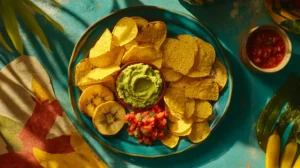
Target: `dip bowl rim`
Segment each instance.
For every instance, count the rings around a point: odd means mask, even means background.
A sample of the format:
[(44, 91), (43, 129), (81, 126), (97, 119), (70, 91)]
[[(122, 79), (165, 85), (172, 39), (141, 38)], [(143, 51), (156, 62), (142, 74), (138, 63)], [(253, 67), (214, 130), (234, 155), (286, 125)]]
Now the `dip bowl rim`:
[[(257, 26), (249, 30), (242, 41), (240, 48), (239, 55), (242, 62), (247, 68), (255, 72), (270, 73), (274, 73), (284, 69), (290, 60), (292, 53), (292, 45), (289, 37), (285, 31), (276, 25), (267, 24), (265, 25)], [(273, 68), (261, 68), (255, 65), (251, 60), (248, 55), (247, 50), (247, 46), (249, 38), (255, 33), (260, 31), (262, 30), (272, 30), (274, 31), (283, 39), (285, 47), (285, 52), (283, 60), (275, 67)]]
[[(161, 102), (164, 96), (164, 94), (166, 87), (166, 82), (164, 77), (161, 71), (158, 67), (151, 63), (147, 61), (132, 61), (122, 65), (122, 66), (119, 71), (118, 70), (116, 74), (115, 85), (115, 93), (117, 98), (120, 102), (121, 104), (130, 109), (137, 111), (141, 111), (145, 110), (150, 109)], [(131, 105), (125, 102), (119, 95), (117, 89), (117, 81), (118, 77), (122, 71), (126, 69), (128, 66), (136, 64), (140, 64), (140, 63), (151, 66), (154, 70), (158, 70), (160, 74), (160, 76), (162, 80), (162, 88), (159, 96), (157, 100), (153, 104), (143, 108), (138, 108), (134, 107)]]

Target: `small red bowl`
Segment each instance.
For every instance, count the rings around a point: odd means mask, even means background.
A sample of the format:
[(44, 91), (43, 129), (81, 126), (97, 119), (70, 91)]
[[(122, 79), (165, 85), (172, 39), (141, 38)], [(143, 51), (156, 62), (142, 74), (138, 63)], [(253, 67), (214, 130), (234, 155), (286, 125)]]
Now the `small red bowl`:
[[(249, 69), (255, 72), (270, 73), (274, 73), (279, 71), (283, 69), (288, 63), (291, 57), (292, 49), (291, 40), (290, 42), (289, 36), (285, 33), (286, 32), (277, 26), (271, 25), (261, 25), (263, 26), (259, 26), (252, 29), (247, 33), (242, 42), (240, 47), (239, 54), (241, 62)], [(285, 52), (283, 60), (275, 67), (271, 68), (261, 68), (255, 65), (251, 60), (247, 52), (247, 47), (249, 38), (255, 33), (262, 31), (264, 30), (269, 30), (273, 31), (279, 35), (283, 40), (285, 47)]]
[[(115, 91), (117, 99), (119, 100), (121, 104), (122, 104), (126, 107), (131, 109), (139, 111), (149, 109), (158, 104), (162, 99), (163, 98), (166, 86), (165, 78), (164, 77), (162, 73), (159, 68), (158, 68), (154, 65), (151, 63), (144, 61), (132, 61), (134, 62), (130, 62), (122, 66), (120, 70), (116, 73), (116, 78), (117, 79), (120, 73), (129, 66), (131, 65), (140, 63), (145, 64), (151, 66), (154, 70), (158, 70), (160, 74), (162, 81), (162, 89), (159, 97), (155, 103), (144, 108), (136, 108), (125, 102), (123, 100), (119, 95), (117, 89)], [(117, 86), (117, 83), (114, 84)]]

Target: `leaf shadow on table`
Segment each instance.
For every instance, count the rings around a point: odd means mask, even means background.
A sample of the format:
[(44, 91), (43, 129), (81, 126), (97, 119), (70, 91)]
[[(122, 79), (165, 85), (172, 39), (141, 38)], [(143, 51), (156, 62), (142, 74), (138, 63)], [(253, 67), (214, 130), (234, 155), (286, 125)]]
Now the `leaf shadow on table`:
[[(239, 128), (243, 126), (245, 120), (247, 120), (249, 114), (239, 109), (248, 108), (244, 102), (248, 101), (246, 97), (241, 96), (239, 93), (243, 92), (247, 95), (249, 85), (246, 80), (241, 77), (245, 76), (240, 69), (242, 64), (238, 64), (239, 60), (232, 56), (230, 52), (226, 50), (226, 53), (229, 58), (231, 58), (232, 70), (233, 68), (232, 75), (235, 76), (237, 75), (241, 78), (238, 80), (234, 80), (233, 94), (231, 104), (227, 113), (224, 118), (219, 124), (215, 130), (203, 143), (196, 147), (182, 153), (172, 156), (164, 157), (160, 158), (156, 158), (154, 163), (153, 159), (145, 158), (133, 157), (117, 154), (120, 157), (132, 164), (143, 167), (184, 167), (182, 166), (196, 167), (203, 166), (217, 159), (226, 153), (233, 145), (237, 141), (248, 141), (248, 131), (240, 132)], [(242, 137), (241, 134), (246, 134)], [(160, 165), (155, 164), (160, 162)]]
[[(129, 7), (136, 6), (142, 6), (145, 4), (139, 0), (124, 0), (125, 6), (127, 7), (131, 6)], [(111, 9), (111, 12), (114, 12), (119, 10), (122, 9), (122, 8), (119, 3), (121, 2), (118, 0), (113, 0), (113, 5)]]

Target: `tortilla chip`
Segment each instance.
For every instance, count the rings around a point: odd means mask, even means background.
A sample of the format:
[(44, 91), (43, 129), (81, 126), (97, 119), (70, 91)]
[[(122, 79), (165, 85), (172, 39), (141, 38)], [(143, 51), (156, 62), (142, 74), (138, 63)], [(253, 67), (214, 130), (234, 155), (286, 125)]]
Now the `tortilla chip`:
[(132, 41), (124, 45), (124, 46), (127, 52), (129, 50), (134, 46), (138, 46), (138, 43), (134, 40), (132, 40)]
[(219, 96), (219, 88), (218, 84), (213, 81), (209, 79), (204, 79), (204, 80), (192, 82), (191, 84), (186, 86), (185, 89), (185, 96), (189, 98), (194, 98), (204, 100), (211, 100), (215, 101), (218, 100)]
[(191, 132), (192, 128), (191, 130), (191, 127), (189, 128), (185, 131), (181, 133), (176, 133), (172, 132), (170, 133), (176, 136), (188, 136)]
[(167, 33), (167, 27), (165, 23), (160, 21), (157, 21), (153, 22), (149, 22), (142, 30), (138, 35), (136, 38), (136, 42), (137, 41), (139, 45), (144, 44), (148, 44), (154, 46), (155, 49), (159, 50), (166, 37)]
[(198, 117), (195, 115), (193, 115), (192, 118), (193, 122), (203, 122), (207, 120), (208, 119)]
[(93, 80), (102, 80), (106, 78), (119, 70), (120, 70), (120, 67), (118, 66), (109, 66), (111, 67), (99, 68), (94, 69), (87, 74), (87, 77)]
[(110, 51), (104, 54), (100, 55), (96, 57), (91, 57), (89, 58), (91, 63), (92, 64), (97, 67), (101, 68), (111, 66), (115, 64), (118, 65), (120, 65), (120, 59), (123, 57), (124, 53), (124, 48), (122, 47), (115, 47)]
[(113, 39), (113, 37), (109, 29), (105, 29), (105, 30), (98, 40), (97, 41), (91, 50), (90, 49), (89, 56), (92, 57), (97, 57), (110, 51), (113, 47), (112, 43)]
[(227, 71), (226, 68), (222, 62), (218, 59), (216, 59), (210, 74), (209, 78), (218, 83), (220, 91), (225, 87), (228, 79)]
[(210, 133), (210, 129), (209, 125), (207, 121), (203, 121), (205, 122), (195, 123), (193, 123), (192, 128), (191, 134), (188, 136), (189, 140), (193, 142), (194, 143), (198, 143), (204, 140), (208, 137)]
[(138, 29), (138, 31), (141, 32), (144, 27), (146, 27), (149, 22), (145, 19), (141, 17), (137, 16), (133, 16), (135, 17), (130, 17), (136, 22)]
[(112, 33), (118, 39), (120, 46), (122, 46), (128, 43), (134, 39), (135, 39), (138, 33), (138, 30), (136, 22), (131, 18), (128, 17), (124, 17), (118, 21), (113, 30)]
[[(181, 118), (183, 117), (178, 118), (178, 113), (171, 109), (166, 105), (165, 106), (165, 110), (169, 111), (169, 113), (168, 117), (169, 121), (174, 122), (176, 122)], [(172, 115), (175, 114), (175, 116)], [(177, 114), (177, 118), (176, 116)]]
[(152, 61), (158, 59), (162, 57), (162, 52), (158, 50), (151, 46), (144, 47), (138, 46), (133, 46), (132, 48), (125, 53), (122, 59), (122, 63), (126, 63), (134, 61)]
[(186, 105), (185, 118), (187, 118), (187, 119), (192, 117), (192, 116), (195, 112), (195, 108), (196, 108), (195, 104), (195, 100), (193, 99), (188, 98), (186, 102)]
[(78, 86), (80, 82), (81, 79), (85, 76), (92, 70), (97, 67), (95, 67), (95, 66), (91, 64), (88, 58), (86, 58), (82, 60), (76, 65), (75, 74), (75, 84)]
[(212, 66), (215, 61), (216, 55), (216, 53), (213, 46), (199, 38), (195, 38), (196, 41), (199, 47), (199, 49), (197, 54), (195, 57), (195, 61), (193, 69), (202, 72), (203, 76), (200, 77), (209, 76)]
[(162, 66), (161, 71), (166, 81), (172, 82), (177, 81), (183, 77), (183, 75), (181, 73), (177, 72), (170, 68), (163, 67)]
[(184, 75), (188, 74), (194, 63), (195, 54), (197, 53), (198, 47), (196, 42), (193, 37), (192, 37), (188, 35), (179, 35), (178, 37), (180, 40), (169, 38), (166, 39), (161, 48), (161, 49), (163, 53), (163, 59), (167, 61), (166, 62), (167, 66), (171, 67), (174, 71), (182, 73)]
[(162, 65), (162, 59), (161, 58), (157, 59), (149, 62), (158, 68), (159, 69), (161, 69)]
[(91, 84), (84, 85), (80, 85), (78, 86), (81, 91), (83, 91), (90, 86), (97, 84), (101, 84), (109, 88), (110, 88), (111, 91), (115, 91), (115, 81), (112, 75), (108, 76), (108, 77), (103, 79), (103, 80), (96, 81), (91, 83)]
[(184, 91), (180, 89), (172, 88), (167, 88), (165, 91), (164, 98), (165, 102), (170, 109), (170, 113), (177, 118), (183, 118), (185, 111), (185, 104), (187, 99), (186, 98), (184, 94)]
[(192, 126), (193, 122), (192, 120), (179, 120), (175, 123), (169, 122), (168, 125), (168, 127), (171, 132), (171, 133), (175, 133), (179, 134), (183, 133), (188, 130)]
[(160, 141), (166, 146), (170, 148), (175, 148), (173, 147), (177, 146), (179, 139), (179, 137), (171, 134), (168, 134), (165, 138)]
[(197, 78), (208, 76), (207, 73), (196, 70), (195, 70), (193, 67), (187, 75), (188, 77)]
[(183, 90), (189, 85), (193, 82), (197, 81), (201, 81), (203, 79), (192, 78), (185, 76), (184, 77), (177, 81), (173, 82), (170, 83), (170, 87), (174, 88), (183, 89)]
[(197, 116), (197, 117), (206, 119), (211, 115), (213, 110), (212, 109), (212, 104), (211, 106), (210, 102), (206, 101), (198, 100), (196, 102), (195, 108), (196, 106), (195, 111), (195, 116)]

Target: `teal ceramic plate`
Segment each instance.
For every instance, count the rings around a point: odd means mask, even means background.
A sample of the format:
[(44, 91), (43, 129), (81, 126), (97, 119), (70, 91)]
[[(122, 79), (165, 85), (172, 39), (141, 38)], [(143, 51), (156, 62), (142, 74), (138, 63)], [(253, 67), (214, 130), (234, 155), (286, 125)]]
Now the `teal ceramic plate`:
[[(151, 21), (161, 20), (167, 24), (168, 32), (167, 37), (175, 37), (179, 34), (188, 34), (199, 37), (213, 45), (216, 51), (217, 56), (225, 65), (228, 71), (228, 82), (220, 96), (219, 100), (213, 106), (215, 117), (210, 123), (211, 130), (214, 130), (226, 112), (230, 103), (233, 84), (229, 62), (224, 53), (222, 46), (214, 35), (201, 23), (192, 17), (179, 12), (172, 11), (152, 6), (143, 6), (141, 7), (136, 7), (124, 9), (111, 14), (101, 19), (87, 29), (75, 46), (69, 66), (69, 95), (73, 109), (77, 115), (77, 118), (85, 129), (86, 133), (90, 134), (103, 145), (114, 151), (133, 156), (148, 157), (159, 157), (171, 155), (179, 153), (198, 145), (192, 143), (187, 139), (183, 138), (175, 149), (170, 149), (162, 144), (161, 142), (156, 142), (151, 146), (147, 146), (139, 144), (136, 139), (128, 135), (125, 126), (117, 135), (108, 137), (100, 135), (94, 127), (90, 119), (81, 113), (77, 105), (80, 94), (80, 90), (75, 85), (74, 78), (76, 65), (84, 58), (87, 56), (89, 51), (102, 33), (107, 28), (112, 28), (120, 18), (127, 16), (139, 16)], [(93, 144), (89, 145), (93, 148)]]

